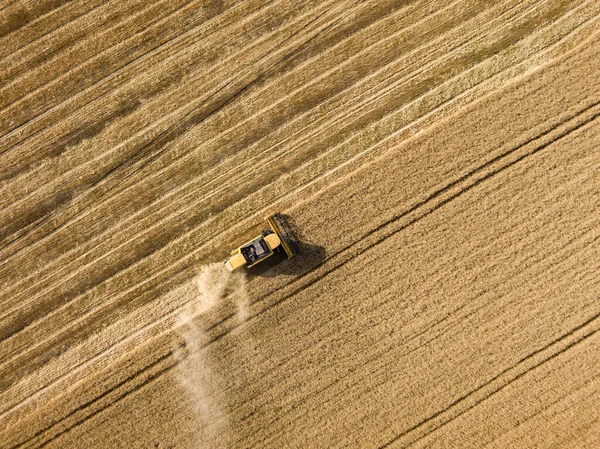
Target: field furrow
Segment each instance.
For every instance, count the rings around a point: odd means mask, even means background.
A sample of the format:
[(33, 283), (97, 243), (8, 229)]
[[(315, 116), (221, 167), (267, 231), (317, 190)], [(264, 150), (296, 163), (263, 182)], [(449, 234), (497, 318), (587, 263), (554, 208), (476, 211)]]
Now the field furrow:
[[(0, 7), (0, 449), (94, 447), (214, 448), (591, 447), (599, 442), (597, 340), (600, 328), (600, 5), (595, 0), (466, 1), (244, 0), (94, 1), (5, 1)], [(261, 233), (263, 216), (280, 211), (300, 244), (300, 255), (288, 261), (270, 261), (230, 275), (221, 264), (231, 249)]]

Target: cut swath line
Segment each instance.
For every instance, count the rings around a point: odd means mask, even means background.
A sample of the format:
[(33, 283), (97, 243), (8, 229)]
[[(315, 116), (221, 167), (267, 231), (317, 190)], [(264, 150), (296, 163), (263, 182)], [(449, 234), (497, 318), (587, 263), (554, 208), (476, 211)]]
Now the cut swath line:
[[(209, 97), (204, 99), (200, 101), (196, 100), (193, 100), (181, 106), (175, 111), (162, 118), (156, 122), (151, 125), (148, 129), (153, 127), (157, 123), (166, 121), (169, 117), (173, 116), (189, 107), (193, 106), (193, 104), (202, 104), (203, 101), (206, 100), (216, 92), (213, 92)], [(141, 131), (129, 139), (110, 150), (98, 156), (91, 161), (93, 163), (97, 163), (99, 159), (117, 151), (127, 143), (137, 137), (141, 135), (143, 130)], [(277, 32), (272, 32), (262, 39), (258, 41), (253, 42), (250, 46), (255, 46), (259, 42), (268, 38)], [(234, 58), (239, 53), (236, 53), (225, 60), (219, 63), (220, 66), (226, 64), (224, 63)], [(70, 172), (80, 167), (79, 166), (69, 169), (61, 175), (61, 178)], [(292, 41), (289, 46), (282, 49), (278, 49), (277, 52), (281, 53), (283, 51), (287, 48), (291, 47), (295, 41)], [(314, 14), (314, 10), (310, 13), (306, 13), (300, 17), (303, 18), (310, 15), (311, 13)], [(21, 200), (23, 200), (32, 194), (34, 194), (37, 190), (28, 193), (28, 195)], [(273, 56), (271, 55), (266, 55), (260, 59)], [(89, 165), (90, 161), (86, 161), (85, 165)], [(347, 14), (351, 12), (352, 11), (347, 11)], [(324, 17), (319, 17), (320, 20)], [(244, 49), (240, 50), (244, 52)], [(229, 82), (225, 84), (231, 84)], [(189, 111), (186, 115), (190, 113)]]
[[(18, 104), (36, 95), (41, 91), (52, 85), (56, 85), (62, 82), (71, 74), (90, 61), (110, 51), (114, 50), (114, 46), (110, 46), (95, 54), (85, 60), (81, 63), (65, 72), (53, 78), (32, 90), (27, 90), (25, 95), (16, 99), (2, 108), (7, 110), (12, 108)], [(128, 38), (131, 39), (141, 34), (151, 27), (164, 21), (174, 14), (187, 7), (196, 0), (188, 0), (186, 3), (164, 16), (159, 16), (147, 23)], [(122, 27), (127, 21), (134, 21), (150, 11), (157, 8), (160, 15), (160, 8), (156, 7), (161, 3), (152, 3), (149, 4), (134, 15), (125, 15), (125, 21), (117, 23), (101, 32), (107, 33), (114, 28)], [(23, 77), (14, 78), (9, 84), (3, 86), (3, 89), (15, 89), (14, 84), (17, 84)], [(85, 40), (76, 44), (75, 47), (85, 46)], [(15, 131), (16, 127), (8, 130), (5, 134)], [(169, 0), (161, 0), (166, 4)], [(27, 74), (23, 76), (31, 76)]]
[[(67, 1), (65, 4), (61, 5), (57, 8), (52, 9), (36, 18), (34, 21), (26, 23), (19, 27), (12, 30), (8, 33), (1, 36), (0, 39), (6, 39), (10, 38), (13, 33), (18, 32), (22, 28), (29, 25), (34, 24), (39, 21), (44, 19), (44, 18), (58, 10), (60, 10), (65, 7), (70, 5), (72, 1)], [(1, 11), (7, 8), (12, 4), (16, 3), (16, 0), (11, 0), (8, 4), (0, 8), (0, 12)], [(16, 50), (17, 52), (20, 48)]]
[[(220, 338), (219, 336), (218, 338)], [(262, 312), (261, 311), (261, 313), (262, 313)]]
[[(600, 112), (596, 111), (595, 115), (589, 116), (581, 123), (576, 124), (565, 131), (560, 131), (557, 136), (550, 137), (549, 141), (540, 145), (534, 149), (512, 161), (482, 175), (472, 183), (458, 190), (458, 192), (447, 198), (422, 215), (405, 224), (399, 229), (394, 230), (391, 234), (384, 236), (352, 256), (360, 255), (391, 236), (427, 215), (486, 180), (527, 157), (540, 151), (565, 136), (574, 131), (587, 125), (600, 115)], [(274, 304), (272, 304), (253, 315), (250, 320), (255, 319), (273, 307), (273, 305), (279, 304), (298, 292), (305, 289), (317, 281), (312, 280), (309, 285), (303, 286), (291, 294), (286, 295)], [(116, 400), (87, 416), (80, 421), (64, 430), (60, 431), (59, 435), (66, 432), (103, 410), (109, 407), (122, 398), (127, 396), (129, 392), (121, 394)], [(176, 364), (171, 361), (169, 365), (160, 369), (159, 374), (151, 376), (140, 384), (136, 385), (133, 389), (136, 391), (153, 381), (160, 375), (170, 370)], [(224, 333), (214, 337), (202, 346), (203, 348), (216, 341), (218, 341), (238, 326), (235, 326)], [(137, 373), (139, 374), (158, 365), (169, 358), (171, 354), (169, 353), (153, 363), (147, 368)], [(84, 409), (94, 403), (94, 399), (70, 413), (69, 416)], [(348, 261), (349, 259), (320, 276), (316, 280), (320, 280), (330, 273), (334, 271)], [(134, 379), (137, 375), (133, 375), (118, 385), (121, 386)], [(104, 397), (119, 388), (115, 387), (101, 395)], [(40, 435), (61, 421), (58, 422), (44, 430), (40, 431), (36, 436)], [(531, 141), (537, 140), (547, 135), (546, 133)], [(586, 109), (588, 112), (593, 106)], [(513, 152), (522, 147), (522, 146), (513, 150)]]
[[(163, 200), (168, 197), (170, 197), (181, 190), (182, 190), (195, 182), (196, 181), (192, 180), (184, 184), (180, 187), (166, 195), (165, 198), (160, 198)], [(226, 175), (234, 170), (237, 170), (237, 167), (236, 169), (232, 169), (228, 172), (217, 176), (219, 177), (214, 179), (210, 182), (214, 183), (219, 179), (220, 179), (227, 176)], [(269, 154), (271, 153), (272, 148), (268, 148), (267, 150), (263, 150), (260, 154), (253, 156), (251, 158), (248, 162), (259, 156), (264, 153)], [(79, 217), (78, 219), (82, 219), (90, 213), (99, 208), (101, 206), (95, 206), (97, 207), (91, 209)], [(129, 220), (133, 223), (135, 218), (139, 216), (145, 209), (142, 209), (134, 214)], [(220, 134), (212, 139), (210, 140), (213, 140), (219, 137), (223, 134), (227, 132), (229, 132), (229, 130), (228, 130), (223, 133)], [(380, 72), (379, 69), (378, 71), (369, 76), (369, 77), (374, 76)], [(335, 96), (334, 98), (336, 98), (344, 92), (345, 92), (349, 89), (345, 89), (343, 92)], [(370, 103), (371, 102), (375, 101), (378, 96), (374, 99), (370, 99)], [(353, 110), (357, 110), (361, 107), (359, 105)], [(302, 116), (308, 115), (310, 113), (308, 112), (304, 113), (306, 114), (302, 114)], [(291, 93), (289, 94), (291, 95), (297, 92), (295, 91)], [(315, 134), (320, 132), (322, 131), (317, 130)], [(207, 184), (204, 184), (200, 187), (205, 187), (206, 185)], [(285, 151), (285, 152), (281, 154), (287, 154), (287, 151)], [(275, 158), (271, 158), (272, 160), (276, 160)], [(224, 191), (225, 188), (220, 189)], [(160, 200), (161, 199), (154, 201), (156, 202)], [(148, 207), (152, 204), (154, 204), (155, 203), (151, 203)], [(41, 240), (37, 242), (40, 242), (44, 239)], [(8, 259), (6, 259), (5, 264), (6, 262)], [(303, 140), (307, 140), (306, 138)], [(409, 53), (412, 54), (413, 52)], [(421, 48), (420, 46), (419, 49)], [(207, 198), (202, 198), (205, 199)], [(129, 239), (132, 240), (134, 239)]]
[[(155, 51), (170, 54), (161, 59), (162, 62), (174, 59), (181, 53), (189, 49), (185, 46), (178, 49), (174, 52), (168, 52), (171, 46), (177, 48), (181, 41), (184, 41), (199, 33), (206, 28), (210, 28), (227, 14), (234, 14), (235, 7), (224, 12), (182, 34), (164, 42), (137, 57), (116, 71), (69, 98), (47, 110), (34, 116), (25, 123), (14, 130), (6, 134), (0, 138), (9, 140), (13, 137), (19, 139), (7, 146), (0, 154), (7, 152), (22, 143), (32, 139), (37, 135), (52, 127), (53, 122), (28, 135), (20, 129), (26, 126), (33, 126), (37, 120), (41, 120), (55, 111), (65, 104), (70, 103), (76, 103), (78, 99), (95, 87), (110, 83), (115, 80), (117, 84), (68, 113), (64, 118), (72, 118), (75, 113), (122, 87), (131, 83), (142, 75), (147, 75), (148, 71), (156, 69), (157, 64), (151, 64), (148, 69), (139, 71), (136, 77), (129, 79), (123, 76), (123, 72), (136, 68), (135, 64), (143, 65), (146, 57), (151, 57)], [(250, 20), (263, 9), (270, 5), (264, 3), (248, 14), (244, 20)], [(240, 22), (228, 23), (224, 28), (216, 28), (219, 30), (226, 29), (232, 26), (239, 26)], [(202, 38), (210, 36), (214, 33), (210, 32)], [(123, 81), (117, 81), (122, 75)]]
[[(183, 185), (176, 190), (176, 191), (171, 192), (166, 196), (172, 196), (180, 190), (190, 185), (193, 181), (191, 181)], [(128, 219), (132, 222), (134, 222), (136, 217), (143, 213), (143, 210), (140, 210), (133, 216)], [(88, 214), (94, 210), (95, 210), (99, 207), (96, 207), (91, 210), (88, 211), (80, 217), (78, 218), (80, 219), (84, 217)], [(262, 152), (264, 153), (268, 153), (268, 149)], [(6, 263), (8, 259), (4, 259), (4, 263)], [(221, 178), (226, 175), (220, 175), (220, 179)], [(214, 179), (212, 182), (215, 183)], [(42, 240), (38, 241), (39, 242)]]
[[(26, 50), (31, 55), (33, 51), (27, 47), (39, 44), (40, 39), (48, 38), (58, 31), (70, 27), (75, 27), (76, 22), (82, 19), (93, 12), (98, 13), (97, 9), (101, 7), (106, 7), (107, 3), (98, 2), (98, 4), (72, 17), (71, 16), (67, 22), (62, 21), (58, 27), (48, 31), (10, 53), (12, 58)], [(27, 64), (31, 61), (20, 62), (21, 67), (15, 69), (10, 59), (5, 60), (7, 67), (3, 69), (11, 73), (10, 78), (11, 83), (20, 77), (27, 67)], [(60, 45), (47, 54), (49, 58), (64, 50), (83, 39), (88, 39), (90, 35), (83, 34), (76, 38), (76, 39)], [(44, 47), (44, 51), (48, 52), (48, 49)], [(98, 22), (99, 27), (103, 25)]]
[[(144, 135), (144, 129), (107, 152), (103, 153), (82, 165), (70, 169), (63, 173), (56, 181), (59, 182), (69, 173), (78, 168), (85, 166), (93, 165), (97, 166), (100, 160), (124, 147), (127, 144)], [(205, 102), (217, 92), (212, 92), (209, 96), (199, 100), (193, 100), (190, 102), (185, 104), (152, 124), (151, 128), (159, 128), (156, 124), (162, 124), (168, 121), (169, 118), (177, 115), (181, 112), (183, 112), (185, 116), (192, 114), (195, 110), (192, 106)], [(288, 46), (280, 48), (273, 54), (269, 54), (262, 57), (261, 60), (266, 59), (272, 59), (281, 53), (285, 53), (285, 51), (294, 45), (296, 41), (292, 41)], [(26, 200), (28, 196), (35, 194), (40, 189), (37, 189), (29, 192), (27, 196), (18, 201), (19, 203)], [(170, 131), (174, 125), (169, 125), (167, 129), (158, 134), (159, 135)], [(276, 33), (277, 32), (273, 32), (268, 35), (263, 40)], [(304, 17), (310, 15), (310, 12), (301, 16)], [(247, 78), (253, 74), (249, 72)], [(231, 80), (224, 85), (231, 84)], [(151, 141), (157, 139), (156, 135)], [(257, 46), (257, 41), (252, 44)], [(227, 59), (229, 60), (235, 56), (235, 55)], [(144, 146), (150, 145), (147, 142)], [(338, 9), (342, 7), (344, 5), (340, 5)], [(332, 12), (338, 11), (336, 9)], [(184, 111), (189, 110), (188, 113)], [(157, 172), (153, 175), (159, 174)], [(347, 15), (350, 12), (346, 12)], [(339, 21), (339, 18), (335, 19)], [(296, 20), (293, 25), (296, 24)], [(222, 86), (219, 90), (223, 88)]]
[[(216, 16), (207, 22), (203, 23), (180, 35), (160, 44), (132, 60), (116, 71), (97, 81), (83, 90), (76, 94), (73, 98), (77, 98), (90, 90), (106, 81), (107, 83), (119, 76), (124, 69), (134, 63), (142, 64), (147, 56), (168, 45), (177, 45), (178, 42), (188, 38), (206, 26), (210, 25), (223, 15), (230, 11), (225, 11), (224, 13)], [(217, 63), (215, 67), (224, 66), (227, 61), (235, 60), (238, 55), (246, 53), (248, 48), (253, 47), (281, 31), (275, 30), (254, 41), (234, 54)], [(274, 6), (283, 0), (276, 0), (266, 5), (263, 5), (239, 21), (230, 24), (225, 28), (232, 27), (239, 27), (246, 23), (251, 22), (254, 16), (260, 13), (263, 9), (276, 7)], [(71, 99), (69, 97), (51, 108), (38, 114), (29, 121), (34, 120), (51, 112)], [(138, 71), (135, 78), (126, 81), (125, 84), (131, 84), (141, 75), (153, 70), (155, 65), (148, 67), (149, 70)], [(174, 112), (168, 115), (173, 115), (187, 106), (193, 103), (197, 104), (202, 102), (197, 100), (192, 100), (176, 108)], [(174, 53), (169, 55), (166, 59), (170, 60), (174, 59), (177, 55), (187, 50), (187, 47), (182, 47)], [(122, 83), (91, 100), (93, 102), (124, 85)], [(5, 134), (2, 138), (6, 138), (17, 134), (18, 127)], [(3, 151), (3, 153), (15, 147), (24, 140), (20, 140), (9, 148)], [(300, 15), (297, 19), (301, 19), (315, 12), (314, 11)], [(76, 113), (79, 108), (69, 114), (69, 117)], [(27, 123), (23, 123), (19, 128), (27, 125)], [(110, 152), (109, 151), (99, 155), (101, 156)], [(102, 54), (98, 53), (94, 58)], [(152, 128), (152, 124), (146, 128)], [(41, 132), (41, 129), (34, 134)], [(320, 8), (325, 8), (323, 4)], [(92, 59), (87, 59), (86, 63)], [(33, 136), (28, 136), (25, 140)], [(163, 19), (170, 17), (164, 16)]]
[[(308, 288), (348, 262), (437, 210), (485, 181), (526, 158), (544, 149), (573, 132), (589, 125), (600, 116), (600, 101), (579, 111), (575, 115), (537, 136), (497, 156), (458, 179), (431, 194), (426, 198), (367, 233), (355, 242), (333, 254), (314, 269), (317, 269), (330, 263), (334, 266), (323, 273), (315, 275), (314, 270), (300, 277), (292, 283), (263, 297), (257, 298), (252, 304), (262, 303), (269, 297), (283, 290), (290, 292), (272, 304), (256, 313), (250, 320), (265, 312), (270, 308), (288, 299), (299, 292)], [(220, 339), (238, 326), (234, 326), (210, 340), (209, 344)], [(299, 287), (295, 285), (304, 278), (310, 278)], [(209, 330), (227, 321), (231, 316), (214, 325)], [(526, 148), (530, 146), (535, 146), (530, 151)], [(337, 264), (334, 259), (341, 259)]]
[[(137, 213), (136, 214), (137, 217), (137, 214), (141, 213), (141, 211)], [(187, 184), (186, 185), (187, 187)], [(84, 213), (84, 215), (85, 215), (85, 214)]]

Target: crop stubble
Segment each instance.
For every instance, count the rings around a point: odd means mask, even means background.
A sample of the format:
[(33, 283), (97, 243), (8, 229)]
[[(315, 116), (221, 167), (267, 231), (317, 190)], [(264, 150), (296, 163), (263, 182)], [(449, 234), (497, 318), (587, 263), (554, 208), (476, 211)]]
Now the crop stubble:
[[(322, 447), (587, 446), (598, 440), (598, 310), (600, 115), (598, 8), (597, 1), (412, 2), (300, 1), (267, 2), (13, 2), (1, 9), (0, 207), (0, 447)], [(235, 301), (226, 297), (194, 319), (194, 352), (181, 356), (180, 314), (197, 299), (190, 283), (202, 265), (223, 259), (228, 248), (256, 232), (261, 216), (275, 209), (288, 213), (309, 254), (247, 281), (246, 319), (241, 322)], [(212, 406), (194, 407), (177, 374), (190, 360), (200, 361), (202, 398)]]

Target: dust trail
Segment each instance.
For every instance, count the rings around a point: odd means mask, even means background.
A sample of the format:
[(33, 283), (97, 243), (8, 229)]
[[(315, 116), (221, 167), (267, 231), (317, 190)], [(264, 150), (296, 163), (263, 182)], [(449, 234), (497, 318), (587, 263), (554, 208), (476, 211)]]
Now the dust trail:
[(201, 349), (204, 333), (201, 316), (222, 300), (233, 301), (238, 309), (238, 318), (241, 322), (246, 319), (248, 299), (246, 288), (246, 276), (242, 273), (229, 273), (222, 264), (216, 263), (202, 267), (199, 275), (183, 291), (190, 296), (189, 303), (179, 316), (177, 326), (179, 342), (174, 352), (175, 358), (180, 361), (175, 376), (200, 421), (197, 427), (198, 447), (216, 447), (220, 445), (227, 445), (229, 424), (226, 411), (218, 401), (221, 379), (216, 358)]

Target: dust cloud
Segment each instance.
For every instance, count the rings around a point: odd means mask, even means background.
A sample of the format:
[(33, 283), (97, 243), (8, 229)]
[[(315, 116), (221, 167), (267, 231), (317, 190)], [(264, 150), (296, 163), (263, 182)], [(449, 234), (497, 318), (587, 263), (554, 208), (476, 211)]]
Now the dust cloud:
[(179, 361), (175, 376), (199, 421), (197, 425), (197, 447), (214, 447), (227, 443), (229, 422), (226, 412), (216, 398), (216, 394), (220, 389), (221, 376), (216, 367), (216, 362), (201, 348), (206, 336), (202, 324), (202, 314), (208, 311), (221, 301), (233, 301), (237, 308), (239, 322), (244, 321), (247, 315), (247, 306), (248, 298), (245, 274), (240, 272), (230, 273), (219, 263), (203, 266), (199, 274), (183, 291), (190, 296), (188, 304), (180, 314), (177, 323), (178, 344), (173, 355)]

